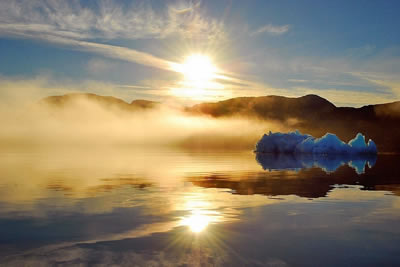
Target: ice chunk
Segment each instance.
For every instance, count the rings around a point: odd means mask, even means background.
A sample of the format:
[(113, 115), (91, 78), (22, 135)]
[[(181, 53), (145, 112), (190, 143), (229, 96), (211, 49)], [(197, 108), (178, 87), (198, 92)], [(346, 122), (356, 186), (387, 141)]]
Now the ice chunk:
[(365, 137), (360, 133), (358, 133), (355, 138), (349, 141), (349, 143), (348, 143), (352, 150), (353, 151), (356, 153), (362, 153), (362, 152), (367, 150), (367, 145), (365, 141)]
[(297, 145), (309, 137), (309, 135), (303, 135), (296, 131), (295, 132), (283, 133), (271, 133), (270, 131), (268, 135), (264, 134), (264, 135), (261, 139), (256, 145), (255, 152), (272, 153), (293, 153)]
[(377, 154), (377, 148), (374, 142), (370, 139), (366, 145), (365, 136), (360, 133), (357, 134), (355, 138), (346, 143), (339, 139), (335, 134), (328, 133), (319, 139), (307, 134), (302, 134), (298, 131), (285, 133), (273, 133), (269, 132), (269, 134), (262, 137), (256, 145), (255, 152), (266, 153), (286, 153), (319, 154)]
[(348, 144), (352, 147), (355, 148), (361, 149), (365, 149), (367, 146), (366, 142), (365, 141), (365, 136), (360, 133), (358, 133), (354, 139), (350, 140)]
[[(349, 145), (339, 139), (336, 135), (330, 133), (326, 133), (323, 137), (313, 140), (312, 146), (312, 153), (315, 154), (345, 154), (349, 152)], [(301, 150), (301, 146), (297, 146), (295, 152), (298, 153), (310, 153), (307, 151), (303, 151)]]

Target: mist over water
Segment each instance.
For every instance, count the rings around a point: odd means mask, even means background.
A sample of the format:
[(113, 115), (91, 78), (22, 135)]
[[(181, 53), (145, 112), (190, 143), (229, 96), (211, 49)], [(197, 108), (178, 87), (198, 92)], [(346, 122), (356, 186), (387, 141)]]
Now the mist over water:
[(0, 145), (124, 145), (149, 146), (180, 146), (196, 148), (252, 149), (258, 138), (267, 130), (277, 130), (285, 128), (273, 122), (263, 122), (246, 118), (234, 118), (220, 119), (204, 116), (197, 116), (183, 111), (183, 107), (174, 107), (165, 105), (149, 109), (126, 110), (122, 107), (97, 103), (84, 98), (79, 98), (65, 106), (57, 106), (44, 103), (34, 103), (28, 106), (15, 106), (1, 109), (0, 116), (3, 124), (8, 126), (0, 128)]

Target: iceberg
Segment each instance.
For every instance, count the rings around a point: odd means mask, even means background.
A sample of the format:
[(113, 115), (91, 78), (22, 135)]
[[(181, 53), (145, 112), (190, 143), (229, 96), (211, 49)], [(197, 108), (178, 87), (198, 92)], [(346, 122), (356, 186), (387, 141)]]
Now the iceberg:
[(327, 133), (322, 138), (316, 138), (307, 134), (301, 134), (297, 129), (296, 131), (287, 133), (273, 133), (270, 131), (268, 135), (264, 134), (262, 138), (256, 143), (255, 152), (260, 153), (281, 153), (304, 154), (314, 154), (337, 155), (358, 155), (362, 154), (377, 155), (377, 148), (375, 143), (370, 139), (366, 144), (364, 134), (359, 133), (351, 140), (347, 143), (339, 139), (335, 134)]

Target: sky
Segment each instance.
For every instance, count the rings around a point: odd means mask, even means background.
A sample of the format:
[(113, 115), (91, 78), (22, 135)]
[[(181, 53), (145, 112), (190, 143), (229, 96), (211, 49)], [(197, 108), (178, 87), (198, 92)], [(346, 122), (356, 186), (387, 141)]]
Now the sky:
[(0, 97), (11, 101), (22, 96), (35, 100), (48, 95), (57, 95), (73, 92), (88, 92), (118, 97), (127, 101), (142, 99), (177, 102), (187, 105), (205, 101), (213, 102), (240, 96), (280, 95), (294, 97), (310, 94), (317, 94), (340, 106), (359, 106), (400, 100), (400, 17), (398, 13), (400, 2), (395, 0), (376, 1), (258, 0), (241, 1), (237, 0), (148, 1), (106, 0), (95, 1), (83, 0), (0, 0)]

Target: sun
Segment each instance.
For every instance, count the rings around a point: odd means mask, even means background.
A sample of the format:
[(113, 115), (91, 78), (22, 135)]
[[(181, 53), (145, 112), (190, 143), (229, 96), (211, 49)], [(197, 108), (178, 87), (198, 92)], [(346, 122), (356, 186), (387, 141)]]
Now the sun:
[(194, 54), (187, 56), (183, 63), (179, 64), (174, 64), (172, 69), (184, 75), (183, 84), (187, 86), (198, 88), (204, 88), (210, 86), (217, 77), (218, 69), (213, 63), (210, 57), (206, 55), (202, 54)]
[(195, 86), (200, 86), (207, 83), (211, 82), (215, 77), (217, 70), (208, 56), (199, 54), (193, 54), (186, 58), (186, 59), (182, 65), (182, 72), (184, 75), (186, 80), (194, 83)]
[(214, 64), (210, 57), (204, 54), (191, 54), (185, 58), (185, 60), (181, 63), (175, 63), (171, 65), (171, 69), (183, 75), (183, 79), (178, 82), (174, 87), (170, 88), (171, 93), (176, 96), (188, 98), (194, 100), (201, 100), (212, 99), (216, 97), (224, 87), (218, 80), (220, 77), (218, 68)]

